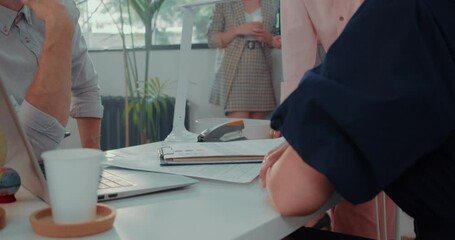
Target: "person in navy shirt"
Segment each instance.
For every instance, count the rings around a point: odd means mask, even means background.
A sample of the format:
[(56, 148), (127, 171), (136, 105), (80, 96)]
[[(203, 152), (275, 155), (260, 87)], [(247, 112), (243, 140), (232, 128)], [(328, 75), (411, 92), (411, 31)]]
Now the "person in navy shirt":
[(266, 155), (261, 172), (261, 180), (267, 189), (273, 205), (282, 215), (307, 215), (319, 209), (335, 191), (347, 200), (355, 204), (368, 201), (383, 190), (407, 213), (414, 218), (416, 235), (420, 239), (446, 239), (450, 236), (455, 236), (455, 206), (455, 91), (455, 0), (367, 0), (359, 9), (327, 53), (325, 60), (320, 66), (305, 73), (297, 89), (275, 111), (271, 120), (271, 127), (280, 132), (288, 142)]

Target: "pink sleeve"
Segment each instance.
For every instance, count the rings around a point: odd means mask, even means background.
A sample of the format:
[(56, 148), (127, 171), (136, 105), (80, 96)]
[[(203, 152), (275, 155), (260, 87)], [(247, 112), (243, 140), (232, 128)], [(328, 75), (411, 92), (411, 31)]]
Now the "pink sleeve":
[(282, 27), (281, 31), (282, 41), (282, 51), (283, 77), (284, 81), (281, 87), (281, 100), (285, 99), (296, 87), (305, 72), (313, 67), (316, 59), (317, 41), (317, 37), (307, 11), (304, 1), (294, 1), (288, 0), (286, 1), (281, 1), (281, 11)]

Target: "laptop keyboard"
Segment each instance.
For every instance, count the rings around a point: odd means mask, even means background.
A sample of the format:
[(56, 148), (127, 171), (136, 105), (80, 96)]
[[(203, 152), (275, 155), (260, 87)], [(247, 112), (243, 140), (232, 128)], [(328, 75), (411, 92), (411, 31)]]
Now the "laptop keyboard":
[[(100, 177), (100, 182), (98, 188), (99, 189), (104, 189), (115, 188), (119, 187), (132, 186), (133, 184), (124, 179), (113, 174), (105, 171), (103, 171)], [(39, 165), (44, 176), (46, 178), (45, 170), (43, 162), (40, 162)]]
[(126, 180), (115, 175), (105, 171), (103, 171), (101, 175), (100, 182), (98, 189), (102, 189), (115, 188), (119, 187), (132, 186), (133, 184), (127, 181)]

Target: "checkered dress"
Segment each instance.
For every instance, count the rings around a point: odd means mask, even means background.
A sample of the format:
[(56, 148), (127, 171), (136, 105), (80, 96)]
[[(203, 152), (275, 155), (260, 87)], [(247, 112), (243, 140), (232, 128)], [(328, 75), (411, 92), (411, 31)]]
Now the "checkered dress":
[[(226, 46), (222, 46), (218, 38), (218, 34), (229, 28), (245, 24), (245, 19), (243, 2), (217, 4), (215, 7), (208, 33), (208, 42), (211, 47), (215, 47), (224, 48), (225, 52), (220, 66), (215, 74), (215, 78), (210, 97), (210, 103), (223, 106), (225, 112), (240, 111), (272, 111), (276, 106), (275, 98), (271, 76), (271, 56), (269, 46), (265, 45), (261, 48), (248, 49), (246, 46), (246, 41), (244, 37), (237, 37)], [(264, 22), (264, 26), (271, 32), (277, 5), (274, 0), (262, 0), (261, 6)]]

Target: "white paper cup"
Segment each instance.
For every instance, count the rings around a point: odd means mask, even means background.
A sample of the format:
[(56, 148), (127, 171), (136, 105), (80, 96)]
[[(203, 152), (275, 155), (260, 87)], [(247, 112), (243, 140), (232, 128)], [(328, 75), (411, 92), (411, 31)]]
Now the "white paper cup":
[(42, 155), (44, 162), (47, 182), (53, 218), (54, 222), (58, 224), (75, 224), (93, 221), (96, 217), (97, 191), (99, 183), (100, 173), (100, 163), (105, 157), (102, 151), (94, 149), (61, 149), (44, 152)]

